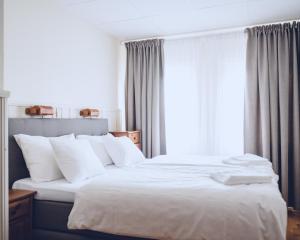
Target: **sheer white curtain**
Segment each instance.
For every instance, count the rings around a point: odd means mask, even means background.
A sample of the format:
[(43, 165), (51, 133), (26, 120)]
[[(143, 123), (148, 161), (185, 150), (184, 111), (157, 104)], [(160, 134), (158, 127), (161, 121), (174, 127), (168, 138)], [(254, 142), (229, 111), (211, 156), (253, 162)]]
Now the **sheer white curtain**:
[(199, 37), (165, 41), (165, 86), (167, 150), (168, 154), (195, 154), (218, 155), (239, 154), (243, 152), (243, 130), (244, 106), (245, 62), (245, 55), (246, 41), (244, 32), (234, 32), (221, 34), (201, 36)]

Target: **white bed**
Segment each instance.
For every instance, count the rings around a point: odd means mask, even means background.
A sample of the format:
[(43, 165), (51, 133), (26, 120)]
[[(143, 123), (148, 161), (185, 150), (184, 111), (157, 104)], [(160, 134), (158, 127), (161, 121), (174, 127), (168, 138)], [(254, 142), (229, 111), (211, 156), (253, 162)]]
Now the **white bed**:
[[(112, 167), (108, 168), (105, 174), (78, 184), (70, 184), (63, 180), (59, 180), (48, 183), (34, 184), (27, 179), (18, 181), (14, 184), (14, 188), (20, 188), (33, 189), (38, 191), (36, 198), (44, 200), (51, 200), (72, 202), (75, 196), (74, 206), (69, 217), (68, 225), (70, 229), (87, 229), (115, 234), (160, 239), (173, 239), (238, 240), (281, 240), (285, 239), (287, 215), (286, 205), (279, 192), (276, 176), (270, 184), (259, 184), (227, 186), (217, 182), (210, 178), (210, 174), (219, 171), (238, 170), (240, 166), (230, 166), (222, 163), (222, 157), (201, 157), (197, 156), (179, 157), (161, 156), (131, 168), (120, 168)], [(269, 171), (272, 171), (270, 166), (259, 166)]]

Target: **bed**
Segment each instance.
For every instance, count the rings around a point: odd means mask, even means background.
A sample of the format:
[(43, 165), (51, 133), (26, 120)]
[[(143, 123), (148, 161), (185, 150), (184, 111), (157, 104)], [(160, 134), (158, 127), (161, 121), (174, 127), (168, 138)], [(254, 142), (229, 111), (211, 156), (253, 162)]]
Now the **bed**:
[[(145, 238), (176, 239), (284, 239), (286, 223), (286, 206), (279, 192), (276, 181), (269, 185), (261, 184), (230, 187), (217, 183), (208, 177), (209, 173), (223, 167), (220, 157), (178, 157), (162, 156), (152, 160), (147, 160), (137, 168), (123, 170), (113, 166), (109, 167), (106, 175), (87, 180), (78, 184), (69, 184), (62, 179), (55, 182), (38, 184), (31, 182), (21, 152), (12, 136), (19, 133), (48, 136), (57, 136), (73, 132), (77, 134), (99, 135), (107, 133), (107, 120), (100, 119), (9, 119), (9, 138), (10, 186), (38, 191), (34, 204), (34, 226), (33, 233), (35, 239), (140, 239)], [(84, 215), (92, 221), (96, 219), (97, 224), (88, 228), (94, 230), (69, 230), (67, 226), (68, 218), (73, 219), (68, 227), (76, 229), (85, 228), (77, 218)], [(127, 210), (121, 206), (125, 201)], [(133, 214), (128, 219), (128, 211)], [(100, 215), (92, 215), (98, 211)], [(152, 229), (145, 227), (151, 225)]]

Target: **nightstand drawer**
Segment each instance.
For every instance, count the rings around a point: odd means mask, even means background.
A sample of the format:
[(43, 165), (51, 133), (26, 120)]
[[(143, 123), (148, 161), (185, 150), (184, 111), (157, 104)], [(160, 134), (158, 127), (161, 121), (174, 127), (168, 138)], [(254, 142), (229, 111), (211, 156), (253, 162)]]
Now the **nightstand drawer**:
[(32, 240), (31, 231), (31, 217), (29, 216), (23, 216), (25, 217), (18, 218), (10, 223), (9, 232), (9, 239), (12, 240)]
[(26, 215), (29, 215), (31, 210), (31, 199), (29, 198), (27, 198), (25, 199), (11, 203), (9, 205), (9, 217), (10, 221), (12, 221), (19, 217)]
[(134, 142), (132, 143), (138, 144), (136, 143), (140, 143), (140, 132), (128, 132), (128, 137)]
[(32, 210), (33, 198), (36, 192), (27, 190), (12, 190), (12, 188), (9, 192), (9, 232), (10, 232), (9, 236), (9, 240), (32, 240)]
[(117, 131), (115, 132), (111, 132), (112, 135), (116, 137), (120, 137), (125, 136), (129, 137), (132, 141), (132, 142), (136, 144), (141, 143), (140, 135), (140, 131)]

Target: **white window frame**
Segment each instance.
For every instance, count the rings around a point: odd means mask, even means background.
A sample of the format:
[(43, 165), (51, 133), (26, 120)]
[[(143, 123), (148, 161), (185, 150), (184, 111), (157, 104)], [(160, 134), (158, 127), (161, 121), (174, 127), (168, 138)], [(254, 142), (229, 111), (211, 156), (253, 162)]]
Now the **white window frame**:
[(9, 95), (9, 93), (0, 89), (0, 131), (1, 135), (0, 142), (0, 192), (1, 196), (0, 201), (0, 240), (8, 240), (9, 225), (8, 206), (9, 199), (8, 194), (8, 148), (7, 119), (7, 98)]

